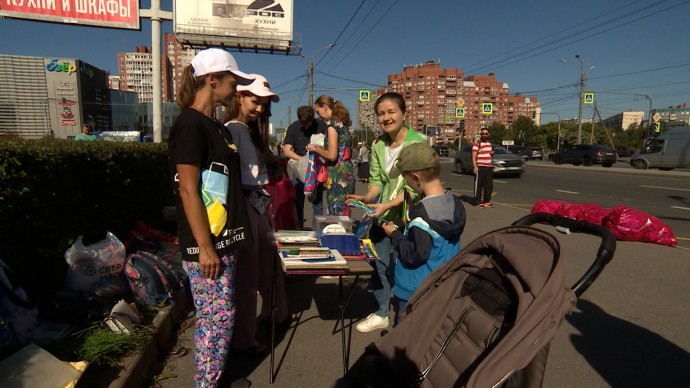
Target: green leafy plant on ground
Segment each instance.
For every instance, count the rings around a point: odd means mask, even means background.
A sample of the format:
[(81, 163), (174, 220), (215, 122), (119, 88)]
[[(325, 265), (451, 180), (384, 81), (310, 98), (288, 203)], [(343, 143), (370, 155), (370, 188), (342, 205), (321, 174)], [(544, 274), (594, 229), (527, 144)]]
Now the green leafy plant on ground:
[(74, 334), (84, 340), (78, 352), (79, 358), (85, 360), (94, 365), (109, 365), (114, 366), (122, 358), (142, 350), (148, 342), (152, 332), (151, 328), (144, 326), (136, 326), (136, 330), (129, 334), (123, 334), (115, 333), (102, 327), (99, 322), (79, 332)]

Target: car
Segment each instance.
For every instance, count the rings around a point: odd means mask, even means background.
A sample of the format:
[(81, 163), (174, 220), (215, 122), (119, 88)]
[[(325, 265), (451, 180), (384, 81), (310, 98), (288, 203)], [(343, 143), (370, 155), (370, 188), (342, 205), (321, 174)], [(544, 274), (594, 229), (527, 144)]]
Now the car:
[(534, 160), (535, 159), (543, 160), (544, 158), (544, 152), (542, 148), (542, 147), (535, 146), (533, 147), (529, 147), (530, 150), (529, 155), (530, 159)]
[[(525, 162), (522, 157), (511, 152), (502, 146), (493, 144), (492, 147), (494, 152), (493, 159), (493, 170), (495, 175), (499, 175), (519, 177), (524, 173)], [(470, 145), (458, 151), (455, 155), (454, 161), (457, 172), (471, 174), (473, 170), (472, 155), (471, 157), (472, 146)]]
[(606, 146), (593, 144), (578, 144), (554, 154), (552, 158), (554, 163), (559, 165), (565, 163), (569, 164), (590, 166), (598, 163), (604, 167), (611, 167), (617, 160), (617, 156), (616, 151)]
[(508, 150), (513, 153), (521, 156), (526, 160), (532, 160), (536, 159), (543, 160), (544, 156), (543, 150), (541, 147), (529, 146), (509, 146)]
[(434, 145), (436, 146), (432, 146), (432, 147), (436, 152), (439, 156), (444, 157), (444, 156), (447, 157), (449, 156), (449, 149), (447, 146), (443, 145)]

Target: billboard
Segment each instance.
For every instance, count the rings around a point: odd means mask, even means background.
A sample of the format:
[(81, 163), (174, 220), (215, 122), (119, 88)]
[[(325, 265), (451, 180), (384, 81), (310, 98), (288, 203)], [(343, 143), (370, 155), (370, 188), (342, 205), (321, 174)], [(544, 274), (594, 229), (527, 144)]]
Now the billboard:
[(299, 48), (295, 45), (293, 33), (293, 0), (174, 0), (174, 33), (176, 38), (181, 44), (191, 46), (217, 46), (240, 50), (244, 49), (258, 51), (279, 51), (291, 54), (299, 54)]
[(78, 24), (129, 29), (139, 29), (139, 0), (57, 0), (19, 1), (2, 1), (0, 8), (0, 15), (5, 17), (55, 22), (70, 24)]

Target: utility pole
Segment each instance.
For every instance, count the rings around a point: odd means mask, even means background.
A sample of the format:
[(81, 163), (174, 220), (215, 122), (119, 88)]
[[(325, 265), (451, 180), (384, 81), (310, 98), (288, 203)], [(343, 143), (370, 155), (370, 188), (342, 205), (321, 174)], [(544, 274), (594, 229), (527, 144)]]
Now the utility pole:
[(593, 144), (593, 136), (595, 123), (595, 119), (597, 112), (596, 102), (595, 100), (594, 105), (592, 119), (591, 123), (592, 125), (590, 135), (590, 144)]
[(583, 69), (583, 64), (578, 53), (575, 56), (580, 63), (581, 72), (580, 83), (579, 103), (578, 126), (578, 134), (577, 143), (580, 144), (582, 143), (582, 127), (583, 109), (584, 89), (586, 77), (585, 71)]
[(314, 61), (316, 54), (320, 51), (325, 49), (329, 49), (336, 45), (332, 42), (331, 44), (316, 50), (313, 52), (311, 60), (308, 63), (309, 88), (309, 106), (313, 106), (314, 102), (314, 85), (313, 87), (314, 79)]

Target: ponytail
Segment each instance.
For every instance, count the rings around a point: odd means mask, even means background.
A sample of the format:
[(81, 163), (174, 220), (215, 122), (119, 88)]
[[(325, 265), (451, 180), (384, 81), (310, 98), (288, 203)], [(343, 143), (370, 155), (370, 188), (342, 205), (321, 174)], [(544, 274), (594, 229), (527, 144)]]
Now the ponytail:
[(176, 104), (180, 110), (187, 108), (193, 105), (196, 95), (196, 91), (205, 85), (207, 77), (203, 76), (198, 78), (195, 78), (192, 72), (192, 65), (187, 65), (184, 69), (180, 80), (178, 84), (178, 90), (176, 98)]

